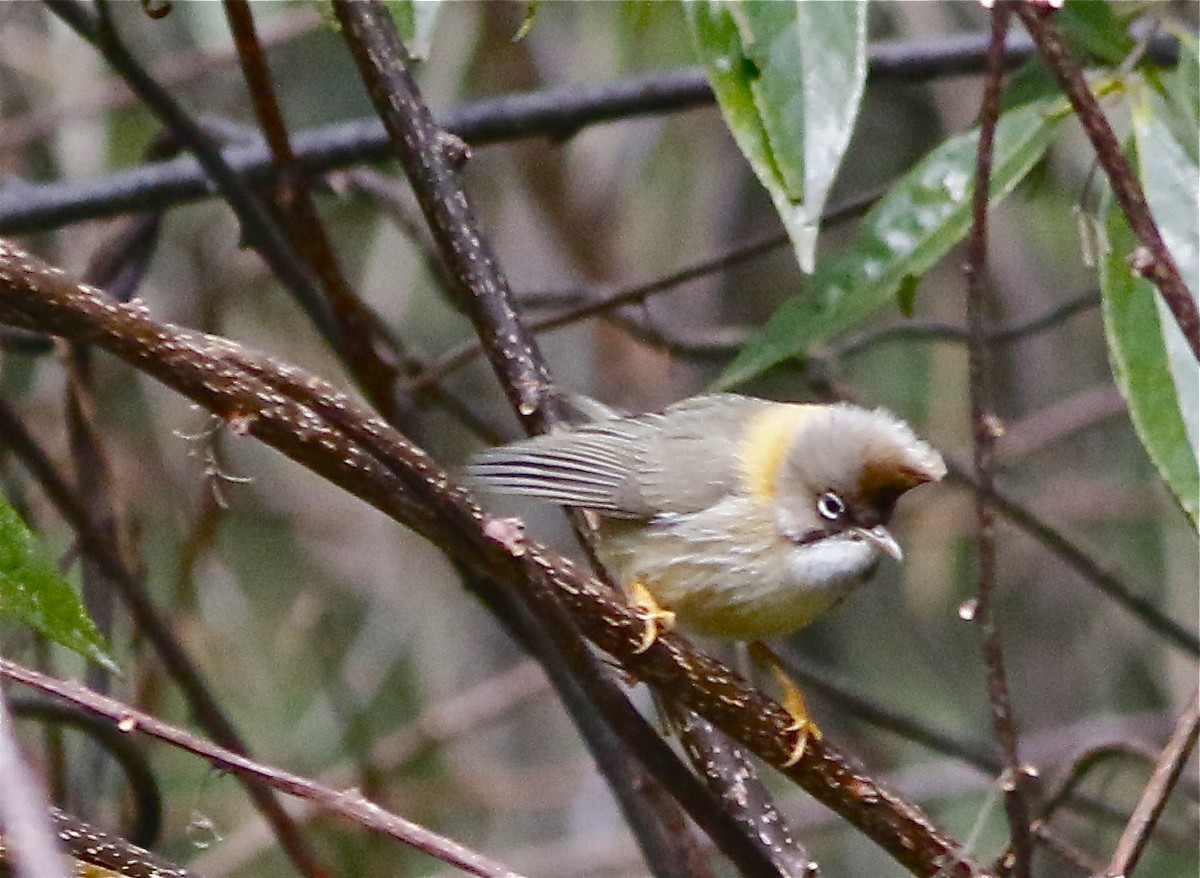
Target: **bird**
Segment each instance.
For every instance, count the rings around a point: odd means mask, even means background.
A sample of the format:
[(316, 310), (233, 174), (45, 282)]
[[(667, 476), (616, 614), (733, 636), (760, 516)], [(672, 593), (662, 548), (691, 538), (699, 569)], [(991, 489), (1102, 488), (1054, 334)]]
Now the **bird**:
[(629, 415), (593, 407), (594, 420), (480, 452), (467, 467), (471, 482), (496, 493), (528, 496), (598, 514), (594, 552), (648, 622), (644, 651), (663, 629), (751, 643), (771, 662), (800, 736), (793, 757), (798, 760), (808, 739), (821, 733), (808, 716), (802, 695), (761, 641), (788, 635), (812, 622), (869, 579), (884, 556), (901, 561), (902, 549), (887, 527), (899, 498), (911, 489), (943, 478), (947, 470), (940, 454), (894, 414), (849, 403), (787, 403), (730, 393), (712, 393), (686, 399), (656, 413)]

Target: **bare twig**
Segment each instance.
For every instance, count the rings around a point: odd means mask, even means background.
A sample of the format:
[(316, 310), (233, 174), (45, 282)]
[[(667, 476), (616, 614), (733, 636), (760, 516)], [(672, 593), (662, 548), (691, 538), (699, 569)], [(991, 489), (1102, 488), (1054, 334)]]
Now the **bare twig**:
[[(525, 660), (517, 665), (426, 709), (413, 721), (378, 740), (370, 748), (370, 763), (380, 770), (394, 772), (426, 754), (451, 743), (477, 728), (501, 721), (508, 713), (543, 697), (551, 691), (544, 673), (535, 661)], [(205, 854), (197, 863), (198, 867), (220, 874), (232, 874), (252, 860), (270, 840), (269, 828), (259, 819), (252, 822), (244, 820), (237, 830), (226, 836), (220, 846)], [(322, 773), (316, 780), (327, 786), (341, 788), (355, 783), (358, 771), (348, 765)], [(320, 810), (309, 802), (301, 802), (292, 810), (293, 816), (304, 824)]]
[(1050, 20), (1053, 10), (1036, 4), (1019, 3), (1015, 10), (1037, 45), (1039, 52), (1066, 94), (1108, 177), (1114, 194), (1131, 227), (1145, 251), (1144, 258), (1138, 259), (1136, 271), (1153, 281), (1175, 318), (1195, 357), (1200, 358), (1200, 311), (1192, 294), (1187, 288), (1155, 222), (1135, 173), (1121, 150), (1115, 135), (1088, 85), (1078, 61), (1072, 57)]
[[(612, 312), (624, 306), (643, 303), (652, 296), (670, 291), (692, 281), (719, 273), (789, 244), (787, 233), (771, 233), (730, 247), (724, 251), (657, 278), (601, 294), (587, 293), (582, 295), (583, 301), (556, 314), (527, 321), (529, 332), (540, 333), (575, 324), (587, 318)], [(480, 342), (471, 341), (449, 351), (411, 380), (407, 387), (415, 390), (433, 386), (449, 374), (466, 365), (484, 352)], [(862, 214), (883, 195), (883, 191), (874, 191), (853, 199), (827, 212), (821, 220), (825, 226)], [(737, 349), (731, 346), (730, 354)]]
[[(1013, 524), (1039, 541), (1047, 549), (1070, 566), (1089, 583), (1173, 646), (1195, 656), (1200, 655), (1200, 637), (1167, 615), (1147, 598), (1134, 592), (1122, 579), (1100, 563), (1087, 551), (1035, 513), (1024, 504), (997, 490), (990, 499), (997, 511)], [(949, 477), (954, 481), (976, 488), (975, 478), (966, 466), (952, 459), (948, 459)]]
[(328, 811), (342, 815), (369, 829), (389, 835), (435, 858), (482, 878), (520, 878), (512, 870), (435, 832), (380, 808), (354, 789), (338, 790), (323, 786), (308, 779), (255, 761), (202, 739), (185, 730), (76, 684), (53, 678), (0, 657), (0, 675), (65, 700), (94, 714), (108, 718), (126, 733), (140, 732), (202, 757), (224, 770), (243, 776), (252, 776), (259, 782), (287, 794), (317, 802)]
[[(829, 346), (831, 356), (842, 357), (852, 356), (878, 344), (895, 341), (919, 341), (968, 342), (971, 334), (969, 329), (946, 323), (907, 320), (903, 322), (849, 335)], [(1014, 342), (1059, 326), (1069, 318), (1099, 306), (1100, 298), (1097, 292), (1091, 291), (1067, 300), (1034, 317), (998, 327), (983, 327), (983, 339), (991, 345)]]
[[(438, 115), (441, 126), (474, 146), (540, 136), (561, 140), (588, 126), (708, 105), (714, 100), (703, 69), (689, 68), (645, 75), (592, 86), (572, 85), (467, 104)], [(193, 160), (185, 160), (116, 172), (93, 181), (9, 186), (10, 198), (0, 198), (0, 234), (19, 234), (146, 208), (159, 209), (214, 196), (204, 170)], [(987, 43), (986, 33), (927, 40), (876, 44), (868, 48), (869, 74), (873, 79), (893, 77), (920, 79), (980, 71)], [(336, 124), (299, 133), (291, 139), (296, 156), (308, 173), (319, 173), (389, 158), (393, 155), (387, 134), (374, 118)], [(269, 151), (263, 143), (223, 152), (227, 163), (251, 183), (269, 182), (273, 165)], [(1167, 64), (1177, 44), (1168, 37), (1152, 41), (1150, 54)], [(1022, 61), (1030, 48), (1014, 41), (1013, 58)]]
[(730, 818), (743, 824), (746, 836), (754, 843), (763, 847), (767, 856), (776, 864), (780, 875), (790, 878), (817, 878), (818, 867), (806, 849), (796, 838), (760, 779), (754, 762), (743, 748), (736, 747), (708, 722), (690, 711), (672, 709), (668, 706), (673, 716), (672, 722), (677, 728), (681, 745), (685, 748), (693, 765), (703, 773), (710, 788), (719, 793), (721, 806), (729, 812)]
[[(996, 126), (999, 118), (1003, 73), (1003, 48), (1011, 11), (1009, 4), (1001, 0), (991, 12), (991, 38), (980, 113), (980, 132), (976, 161), (971, 233), (968, 241), (966, 266), (969, 375), (976, 492), (978, 588), (974, 618), (980, 629), (993, 731), (1003, 753), (1005, 770), (1002, 785), (1012, 840), (1011, 870), (1019, 878), (1029, 878), (1032, 859), (1025, 767), (1021, 763), (1017, 734), (1005, 671), (1005, 665), (993, 604), (996, 576), (996, 558), (994, 532), (992, 461), (997, 434), (995, 414), (991, 411), (985, 331), (987, 236), (987, 217)], [(1010, 862), (1000, 864), (1006, 872)]]
[(1107, 878), (1126, 878), (1131, 875), (1141, 855), (1191, 752), (1195, 746), (1200, 728), (1200, 692), (1193, 691), (1190, 700), (1181, 713), (1171, 737), (1159, 757), (1151, 777), (1118, 842), (1105, 874)]
[(224, 6), (255, 112), (276, 166), (274, 194), (276, 206), (284, 220), (284, 228), (293, 245), (319, 280), (327, 298), (337, 331), (337, 348), (355, 380), (375, 407), (390, 421), (396, 422), (399, 412), (394, 389), (397, 368), (381, 358), (377, 349), (372, 316), (361, 299), (346, 280), (313, 199), (308, 181), (298, 165), (282, 115), (275, 97), (274, 86), (258, 39), (249, 0), (224, 0)]

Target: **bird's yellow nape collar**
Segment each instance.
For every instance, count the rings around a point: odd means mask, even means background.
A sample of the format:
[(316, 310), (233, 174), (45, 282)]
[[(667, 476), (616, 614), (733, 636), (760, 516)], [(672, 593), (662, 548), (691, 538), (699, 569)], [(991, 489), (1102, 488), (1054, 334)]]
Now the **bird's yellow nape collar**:
[(739, 457), (746, 486), (752, 498), (765, 503), (773, 500), (777, 489), (777, 477), (799, 424), (813, 413), (817, 406), (809, 404), (795, 404), (775, 403), (751, 418), (747, 425), (739, 446)]

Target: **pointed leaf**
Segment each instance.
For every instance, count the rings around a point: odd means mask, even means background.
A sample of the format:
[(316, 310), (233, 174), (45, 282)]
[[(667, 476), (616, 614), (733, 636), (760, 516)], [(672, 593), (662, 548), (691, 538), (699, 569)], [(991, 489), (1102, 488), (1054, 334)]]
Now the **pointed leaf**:
[[(842, 333), (893, 299), (910, 278), (919, 278), (965, 236), (970, 226), (977, 130), (945, 140), (893, 187), (891, 191), (865, 216), (856, 242), (821, 265), (807, 283), (804, 294), (783, 304), (716, 382), (717, 387), (727, 388), (745, 381)], [(1060, 118), (1061, 98), (1027, 104), (1004, 115), (997, 126), (991, 191), (993, 201), (1010, 192), (1044, 153), (1051, 132)]]
[[(1110, 206), (1106, 222), (1108, 248), (1101, 274), (1110, 357), (1119, 386), (1142, 444), (1194, 525), (1200, 513), (1200, 372), (1191, 349), (1168, 308), (1149, 282), (1133, 275), (1126, 260), (1137, 244), (1121, 212)], [(1131, 83), (1131, 113), (1138, 170), (1144, 193), (1160, 232), (1193, 298), (1200, 300), (1200, 170), (1197, 160), (1197, 119), (1200, 115), (1200, 90), (1193, 89), (1197, 66), (1195, 40), (1182, 41), (1180, 62), (1175, 74), (1161, 77), (1157, 89), (1144, 82)]]
[(1128, 259), (1138, 243), (1124, 216), (1110, 200), (1105, 212), (1106, 251), (1099, 266), (1104, 321), (1111, 365), (1117, 385), (1126, 402), (1130, 417), (1145, 450), (1194, 525), (1200, 514), (1200, 464), (1186, 424), (1184, 409), (1195, 403), (1195, 389), (1190, 400), (1185, 400), (1173, 377), (1167, 346), (1164, 340), (1164, 319), (1157, 305), (1158, 296), (1152, 283), (1132, 273)]
[(866, 0), (796, 2), (700, 0), (684, 4), (695, 40), (726, 122), (756, 175), (769, 192), (805, 273), (812, 271), (819, 220), (832, 182), (849, 142), (866, 80)]
[(13, 617), (50, 639), (114, 671), (119, 670), (104, 651), (104, 640), (85, 611), (81, 600), (16, 512), (6, 503), (0, 502), (0, 616)]

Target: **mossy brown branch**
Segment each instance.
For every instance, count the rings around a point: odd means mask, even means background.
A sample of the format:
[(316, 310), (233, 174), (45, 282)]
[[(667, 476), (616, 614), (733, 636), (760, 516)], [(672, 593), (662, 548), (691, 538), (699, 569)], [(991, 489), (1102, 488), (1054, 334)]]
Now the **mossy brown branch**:
[(828, 741), (811, 743), (803, 760), (784, 768), (792, 749), (791, 717), (778, 704), (678, 635), (663, 633), (649, 650), (639, 653), (645, 621), (597, 580), (576, 565), (524, 538), (519, 522), (486, 515), (431, 457), (337, 388), (320, 378), (224, 339), (154, 321), (142, 306), (116, 304), (96, 289), (79, 284), (6, 241), (0, 240), (0, 321), (96, 345), (126, 361), (224, 419), (236, 435), (251, 435), (427, 537), (484, 583), (496, 581), (518, 588), (553, 586), (586, 639), (614, 658), (630, 675), (699, 714), (786, 775), (881, 846), (914, 874), (966, 878), (980, 871), (922, 811), (859, 770)]

